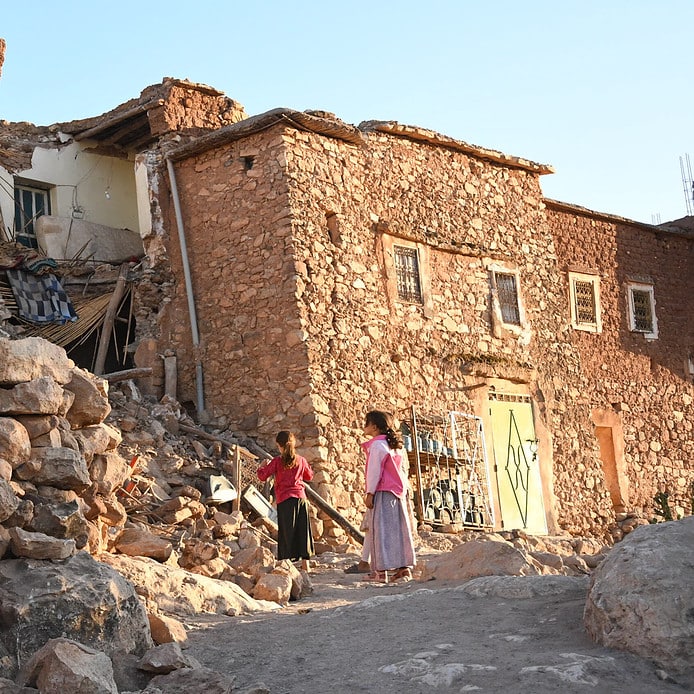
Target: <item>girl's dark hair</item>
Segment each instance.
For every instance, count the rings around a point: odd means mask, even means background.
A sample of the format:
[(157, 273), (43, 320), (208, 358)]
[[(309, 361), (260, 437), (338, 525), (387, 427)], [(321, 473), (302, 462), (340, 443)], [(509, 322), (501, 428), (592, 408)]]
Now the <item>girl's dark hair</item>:
[(284, 468), (293, 468), (296, 464), (296, 453), (295, 448), (296, 440), (294, 434), (286, 429), (278, 433), (275, 440), (278, 445), (282, 447), (281, 452), (281, 458)]
[(383, 411), (373, 410), (368, 412), (365, 417), (365, 423), (374, 425), (378, 429), (381, 434), (385, 434), (388, 445), (392, 449), (398, 449), (403, 447), (403, 442), (399, 433), (395, 429), (394, 417), (391, 413)]

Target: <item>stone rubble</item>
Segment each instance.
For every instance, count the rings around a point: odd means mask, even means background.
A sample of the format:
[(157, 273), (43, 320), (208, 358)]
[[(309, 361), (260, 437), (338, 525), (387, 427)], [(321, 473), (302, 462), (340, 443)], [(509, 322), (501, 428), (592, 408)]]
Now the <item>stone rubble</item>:
[[(0, 596), (6, 616), (0, 634), (1, 691), (179, 692), (231, 692), (232, 682), (185, 657), (186, 617), (202, 613), (233, 615), (278, 609), (311, 593), (311, 577), (288, 562), (276, 562), (276, 526), (268, 519), (211, 500), (208, 477), (231, 472), (229, 449), (218, 436), (195, 437), (196, 425), (176, 401), (144, 397), (129, 380), (110, 388), (107, 381), (74, 366), (63, 350), (39, 338), (0, 341)], [(438, 557), (415, 568), (415, 578), (463, 581), (482, 576), (548, 576), (585, 577), (602, 566), (612, 547), (595, 538), (537, 537), (518, 531), (482, 534), (450, 526), (441, 533), (422, 525), (416, 542), (442, 551)], [(624, 516), (611, 532), (616, 541), (648, 521)], [(316, 543), (319, 551), (349, 552), (359, 549), (353, 540), (331, 545), (323, 537)], [(319, 525), (324, 514), (316, 508), (314, 522)]]

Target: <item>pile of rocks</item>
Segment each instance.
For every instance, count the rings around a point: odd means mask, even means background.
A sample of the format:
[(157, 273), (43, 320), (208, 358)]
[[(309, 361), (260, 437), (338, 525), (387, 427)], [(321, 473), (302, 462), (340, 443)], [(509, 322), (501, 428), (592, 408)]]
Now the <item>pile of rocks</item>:
[[(278, 563), (274, 558), (276, 527), (270, 520), (258, 517), (253, 525), (240, 511), (232, 512), (205, 497), (210, 471), (219, 472), (225, 460), (211, 460), (210, 453), (224, 454), (224, 446), (212, 446), (212, 452), (197, 441), (172, 435), (182, 420), (192, 424), (176, 403), (145, 403), (131, 382), (122, 383), (109, 397), (109, 382), (75, 366), (63, 349), (39, 338), (15, 340), (0, 339), (0, 597), (3, 607), (3, 627), (0, 631), (0, 663), (3, 674), (28, 682), (37, 677), (35, 661), (27, 671), (29, 660), (48, 642), (68, 633), (81, 648), (92, 648), (136, 667), (131, 658), (142, 658), (154, 644), (185, 643), (185, 629), (173, 616), (205, 612), (232, 614), (277, 608), (312, 591), (309, 577), (286, 562)], [(52, 663), (57, 656), (44, 657), (39, 662)], [(148, 420), (144, 429), (142, 420), (145, 410)], [(59, 652), (66, 644), (55, 642)]]

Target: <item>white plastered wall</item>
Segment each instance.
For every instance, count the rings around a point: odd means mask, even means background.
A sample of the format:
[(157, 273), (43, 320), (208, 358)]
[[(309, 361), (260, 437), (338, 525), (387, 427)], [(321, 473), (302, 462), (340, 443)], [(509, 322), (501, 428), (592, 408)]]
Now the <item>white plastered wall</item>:
[(54, 216), (79, 219), (120, 229), (128, 229), (140, 233), (133, 161), (88, 151), (88, 143), (71, 143), (61, 148), (35, 148), (30, 169), (12, 174), (0, 167), (0, 213), (5, 227), (12, 227), (14, 218), (14, 201), (13, 194), (15, 177), (31, 182), (45, 185), (50, 188), (51, 212)]

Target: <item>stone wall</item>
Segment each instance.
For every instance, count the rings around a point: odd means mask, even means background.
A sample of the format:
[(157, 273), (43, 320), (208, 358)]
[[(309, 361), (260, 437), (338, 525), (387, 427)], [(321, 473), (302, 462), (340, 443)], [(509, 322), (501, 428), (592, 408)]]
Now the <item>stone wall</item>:
[[(176, 164), (201, 340), (200, 350), (193, 350), (173, 209), (166, 195), (158, 195), (162, 226), (150, 245), (165, 242), (152, 271), (171, 263), (177, 278), (161, 307), (157, 322), (161, 332), (152, 347), (174, 346), (179, 362), (179, 398), (194, 401), (197, 357), (204, 373), (205, 417), (216, 426), (254, 436), (270, 450), (278, 429), (293, 428), (316, 471), (317, 492), (355, 521), (362, 511), (363, 463), (361, 448), (363, 414), (372, 407), (388, 409), (407, 419), (412, 405), (425, 412), (463, 411), (480, 417), (489, 425), (489, 394), (492, 388), (532, 396), (549, 532), (601, 535), (622, 513), (651, 513), (653, 493), (666, 487), (684, 512), (690, 475), (686, 421), (691, 420), (691, 385), (674, 372), (676, 361), (664, 325), (668, 316), (684, 325), (675, 303), (657, 309), (664, 329), (662, 342), (638, 343), (618, 325), (624, 314), (624, 291), (611, 286), (619, 273), (638, 273), (654, 256), (663, 268), (691, 253), (691, 241), (650, 234), (644, 242), (642, 225), (625, 223), (612, 229), (595, 215), (566, 217), (557, 204), (547, 210), (539, 186), (540, 167), (440, 143), (365, 128), (362, 146), (280, 124), (193, 155)], [(604, 331), (597, 335), (575, 331), (570, 324), (567, 269), (598, 269), (602, 277)], [(629, 504), (616, 509), (595, 426), (608, 420), (622, 436)], [(518, 271), (525, 322), (517, 331), (501, 325), (490, 284), (490, 267)], [(414, 246), (419, 252), (424, 300), (422, 305), (397, 300), (392, 245)], [(684, 296), (682, 285), (665, 284), (664, 293)], [(610, 244), (620, 247), (625, 257), (609, 252)], [(652, 415), (643, 402), (660, 404)], [(328, 522), (327, 533), (340, 534)]]
[[(179, 392), (183, 400), (193, 400), (196, 389), (195, 360), (199, 357), (203, 370), (206, 416), (239, 432), (253, 432), (271, 448), (277, 431), (286, 426), (311, 426), (313, 409), (306, 377), (307, 359), (295, 296), (298, 290), (285, 176), (283, 169), (284, 145), (280, 130), (269, 137), (251, 137), (204, 153), (176, 164), (176, 177), (182, 203), (200, 338), (200, 350), (193, 350), (184, 282), (176, 282), (172, 299), (160, 318), (162, 344), (175, 344), (179, 367)], [(183, 277), (179, 241), (173, 232), (168, 239), (168, 254), (162, 261), (171, 262), (179, 279)], [(176, 230), (173, 211), (170, 205), (163, 212), (168, 230)]]
[[(488, 387), (523, 391), (535, 397), (537, 424), (550, 432), (542, 448), (547, 509), (552, 531), (565, 526), (577, 533), (604, 527), (613, 517), (607, 493), (592, 489), (576, 498), (577, 477), (593, 478), (601, 474), (589, 411), (580, 395), (585, 385), (577, 351), (567, 337), (565, 287), (557, 270), (554, 243), (546, 219), (537, 175), (525, 169), (499, 165), (466, 154), (382, 134), (371, 134), (365, 150), (296, 132), (287, 164), (292, 172), (292, 204), (296, 219), (297, 250), (307, 266), (302, 312), (309, 336), (313, 388), (327, 397), (328, 410), (321, 419), (327, 451), (315, 451), (326, 474), (323, 492), (333, 498), (339, 507), (360, 509), (362, 484), (361, 425), (364, 412), (373, 406), (395, 410), (403, 418), (413, 404), (422, 411), (458, 410), (486, 418)], [(517, 333), (498, 328), (492, 312), (488, 265), (501, 264), (519, 270), (527, 328)], [(394, 300), (389, 254), (393, 241), (419, 247), (426, 292), (424, 307)], [(337, 216), (338, 243), (331, 242), (328, 221), (333, 214)]]
[[(629, 506), (652, 518), (654, 494), (659, 491), (669, 492), (672, 507), (681, 514), (691, 512), (691, 485), (694, 481), (694, 423), (694, 387), (688, 365), (694, 343), (694, 323), (686, 316), (688, 301), (692, 294), (692, 268), (694, 264), (694, 241), (691, 237), (550, 202), (548, 219), (556, 240), (559, 268), (566, 274), (570, 269), (600, 275), (600, 300), (603, 316), (603, 329), (600, 335), (573, 330), (569, 337), (580, 353), (581, 368), (585, 381), (584, 397), (588, 407), (612, 410), (619, 419), (623, 431), (625, 472), (628, 478)], [(647, 341), (642, 334), (630, 332), (627, 317), (627, 282), (636, 280), (653, 282), (659, 338)]]

